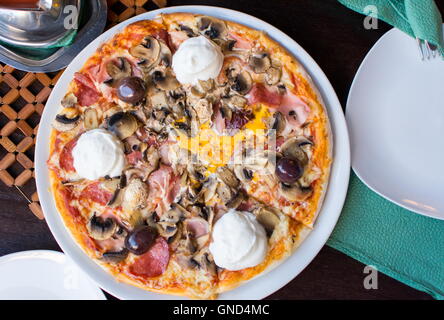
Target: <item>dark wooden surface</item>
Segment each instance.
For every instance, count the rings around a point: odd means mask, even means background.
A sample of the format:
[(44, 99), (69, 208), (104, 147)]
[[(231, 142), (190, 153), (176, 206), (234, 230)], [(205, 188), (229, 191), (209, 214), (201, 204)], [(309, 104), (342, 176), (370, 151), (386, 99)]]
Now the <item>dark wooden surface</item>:
[[(378, 30), (364, 30), (363, 25), (363, 17), (345, 8), (334, 0), (239, 0), (193, 1), (169, 0), (169, 5), (198, 4), (225, 7), (248, 13), (276, 26), (297, 41), (317, 61), (332, 83), (343, 106), (345, 106), (349, 87), (362, 60), (371, 47), (390, 27), (381, 22)], [(379, 275), (377, 290), (367, 290), (363, 287), (364, 273), (364, 265), (329, 247), (324, 247), (311, 264), (295, 279), (286, 286), (268, 298), (273, 299), (430, 299), (429, 295), (415, 290), (382, 274)], [(28, 210), (26, 202), (15, 190), (0, 184), (0, 256), (18, 251), (40, 249), (60, 250), (44, 221), (39, 221)], [(27, 186), (27, 191), (32, 192), (32, 186)]]

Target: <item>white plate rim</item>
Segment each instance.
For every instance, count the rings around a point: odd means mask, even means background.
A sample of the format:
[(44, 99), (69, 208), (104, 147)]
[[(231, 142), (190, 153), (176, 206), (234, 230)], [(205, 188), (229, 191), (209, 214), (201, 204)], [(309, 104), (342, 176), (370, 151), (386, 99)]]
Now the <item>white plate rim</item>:
[[(378, 190), (378, 188), (364, 178), (364, 175), (360, 171), (358, 166), (352, 158), (351, 165), (353, 171), (360, 180), (371, 190), (383, 198), (409, 211), (428, 217), (440, 220), (444, 220), (444, 215), (436, 215), (428, 211), (423, 211), (417, 206), (411, 206), (405, 203), (399, 201), (389, 196)], [(375, 50), (377, 50), (381, 45), (383, 41), (393, 33), (398, 32), (402, 32), (395, 28), (392, 28), (382, 35), (375, 43), (366, 55), (359, 67), (355, 75), (350, 88), (346, 104), (345, 116), (347, 124), (351, 121), (350, 116), (351, 105), (352, 93), (357, 85), (358, 78), (362, 76), (363, 70), (367, 62), (370, 58)], [(349, 136), (352, 136), (351, 127), (353, 126), (348, 126), (349, 130)], [(414, 41), (413, 37), (411, 41)]]
[(338, 98), (331, 84), (324, 73), (307, 52), (291, 38), (278, 29), (259, 19), (238, 11), (218, 7), (206, 6), (175, 6), (151, 11), (129, 19), (112, 28), (100, 36), (89, 45), (73, 60), (55, 86), (42, 115), (36, 146), (36, 178), (38, 194), (50, 229), (63, 251), (67, 254), (95, 281), (106, 291), (121, 299), (180, 299), (180, 297), (149, 292), (123, 283), (119, 283), (86, 255), (71, 237), (55, 207), (54, 200), (49, 191), (49, 181), (46, 163), (48, 152), (47, 142), (49, 137), (51, 114), (59, 103), (56, 98), (57, 92), (60, 97), (66, 86), (62, 88), (62, 83), (70, 80), (72, 75), (83, 63), (77, 66), (81, 57), (87, 58), (100, 43), (109, 38), (129, 23), (144, 19), (151, 19), (158, 14), (164, 12), (188, 12), (211, 15), (238, 22), (263, 30), (289, 50), (302, 64), (313, 79), (327, 107), (333, 134), (333, 161), (331, 170), (329, 187), (326, 193), (323, 205), (313, 230), (292, 256), (287, 259), (275, 269), (268, 272), (266, 277), (258, 277), (229, 292), (221, 294), (218, 299), (261, 299), (271, 294), (284, 286), (300, 273), (314, 258), (326, 242), (338, 219), (344, 203), (348, 186), (350, 170), (350, 149), (348, 133), (344, 115)]
[[(4, 264), (10, 263), (18, 258), (27, 259), (25, 258), (33, 259), (31, 258), (43, 259), (52, 261), (60, 259), (64, 259), (64, 264), (73, 265), (77, 266), (70, 257), (59, 251), (47, 250), (27, 250), (25, 251), (16, 252), (0, 256), (0, 266)], [(90, 284), (90, 287), (97, 300), (107, 300), (103, 292), (97, 285), (97, 284), (88, 277), (87, 279)]]

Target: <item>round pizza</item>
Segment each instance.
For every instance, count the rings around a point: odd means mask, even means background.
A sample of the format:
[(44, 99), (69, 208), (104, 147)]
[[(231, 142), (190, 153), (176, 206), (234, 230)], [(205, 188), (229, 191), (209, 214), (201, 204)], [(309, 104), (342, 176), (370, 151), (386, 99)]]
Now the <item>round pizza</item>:
[(331, 162), (331, 135), (327, 114), (319, 94), (303, 67), (281, 46), (264, 33), (233, 22), (187, 13), (160, 14), (156, 19), (135, 22), (101, 45), (74, 76), (53, 122), (48, 163), (51, 179), (51, 189), (59, 212), (76, 241), (88, 255), (120, 281), (155, 292), (199, 298), (213, 298), (273, 268), (293, 252), (312, 229), (326, 190)]

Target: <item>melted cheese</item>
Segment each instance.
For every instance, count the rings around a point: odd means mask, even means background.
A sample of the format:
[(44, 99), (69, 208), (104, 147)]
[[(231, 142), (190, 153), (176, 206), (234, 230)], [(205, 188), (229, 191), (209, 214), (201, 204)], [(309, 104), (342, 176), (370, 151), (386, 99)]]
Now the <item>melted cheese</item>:
[(225, 165), (231, 161), (235, 155), (240, 154), (241, 147), (258, 147), (267, 142), (267, 126), (265, 120), (271, 115), (267, 106), (263, 104), (253, 105), (253, 119), (244, 125), (243, 129), (239, 130), (232, 136), (226, 135), (219, 135), (216, 131), (212, 129), (209, 122), (204, 123), (199, 127), (198, 134), (194, 137), (188, 137), (180, 131), (178, 141), (180, 147), (189, 150), (192, 154), (196, 154), (201, 161), (207, 165), (207, 170), (206, 175), (213, 173), (220, 167)]

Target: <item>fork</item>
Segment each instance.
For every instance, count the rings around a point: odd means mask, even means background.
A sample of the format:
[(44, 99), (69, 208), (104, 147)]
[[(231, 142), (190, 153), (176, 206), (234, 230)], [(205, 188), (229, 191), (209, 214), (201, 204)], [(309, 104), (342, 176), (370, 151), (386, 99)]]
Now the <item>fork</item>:
[(429, 60), (433, 59), (440, 55), (437, 50), (437, 47), (426, 40), (423, 40), (417, 37), (416, 36), (416, 40), (422, 61)]

